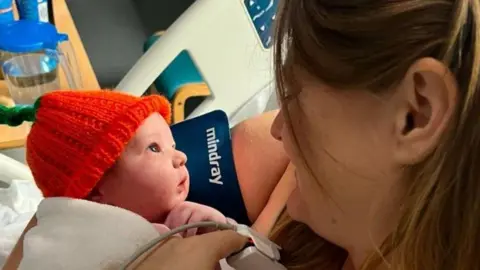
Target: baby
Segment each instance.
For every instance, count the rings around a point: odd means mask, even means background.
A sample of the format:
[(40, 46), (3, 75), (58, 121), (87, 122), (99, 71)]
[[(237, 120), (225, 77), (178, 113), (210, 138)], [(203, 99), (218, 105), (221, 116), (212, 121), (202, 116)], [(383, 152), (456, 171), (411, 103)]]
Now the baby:
[[(183, 153), (175, 149), (175, 142), (169, 128), (170, 114), (170, 105), (166, 99), (160, 96), (136, 97), (116, 92), (115, 91), (57, 91), (45, 94), (33, 106), (10, 108), (0, 107), (0, 123), (16, 126), (27, 120), (34, 122), (27, 140), (27, 161), (37, 185), (45, 197), (66, 197), (89, 200), (130, 210), (154, 224), (160, 233), (184, 224), (202, 221), (228, 222), (227, 218), (217, 210), (207, 206), (185, 201), (189, 191), (189, 175), (185, 165), (187, 158)], [(201, 232), (191, 229), (184, 236), (192, 235)]]
[[(189, 175), (185, 164), (187, 160), (185, 154), (175, 149), (175, 143), (168, 125), (164, 118), (158, 113), (153, 113), (143, 122), (125, 148), (123, 152), (114, 165), (106, 172), (87, 198), (93, 201), (120, 207), (136, 213), (153, 223), (160, 232), (166, 231), (167, 227), (171, 229), (184, 224), (203, 221), (227, 222), (226, 218), (218, 211), (210, 207), (192, 202), (185, 201), (189, 190)], [(195, 228), (187, 231), (187, 235), (196, 234)]]

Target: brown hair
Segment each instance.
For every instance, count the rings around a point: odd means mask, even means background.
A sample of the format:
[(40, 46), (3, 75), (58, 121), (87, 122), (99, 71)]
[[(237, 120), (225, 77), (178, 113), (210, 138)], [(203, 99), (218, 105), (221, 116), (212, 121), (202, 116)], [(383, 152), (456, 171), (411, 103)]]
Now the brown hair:
[[(409, 184), (404, 202), (402, 216), (395, 230), (363, 265), (363, 269), (376, 269), (387, 256), (391, 269), (412, 270), (434, 269), (439, 270), (463, 270), (480, 269), (479, 253), (480, 248), (480, 107), (480, 1), (474, 0), (284, 0), (280, 9), (276, 36), (275, 61), (278, 92), (284, 103), (295, 89), (294, 66), (300, 66), (329, 85), (341, 89), (362, 87), (376, 93), (385, 91), (401, 81), (409, 67), (417, 60), (424, 57), (431, 57), (442, 61), (458, 79), (459, 97), (455, 115), (435, 151), (420, 164), (407, 169)], [(285, 213), (271, 235), (284, 249), (283, 263), (290, 269), (341, 269), (347, 255), (345, 251), (318, 236), (305, 225), (292, 221)], [(292, 131), (288, 108), (284, 106), (287, 123)]]

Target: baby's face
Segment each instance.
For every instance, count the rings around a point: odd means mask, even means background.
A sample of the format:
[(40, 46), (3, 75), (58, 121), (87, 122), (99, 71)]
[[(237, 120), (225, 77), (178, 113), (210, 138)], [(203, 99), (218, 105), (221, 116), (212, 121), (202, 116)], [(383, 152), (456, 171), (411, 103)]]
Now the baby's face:
[(92, 193), (91, 199), (98, 202), (117, 206), (134, 212), (153, 222), (161, 222), (173, 207), (186, 199), (189, 188), (189, 175), (185, 166), (186, 160), (185, 154), (175, 149), (175, 144), (172, 134), (168, 125), (160, 115), (156, 113), (147, 118), (138, 130), (136, 134), (128, 144), (124, 152), (112, 169), (108, 171)]

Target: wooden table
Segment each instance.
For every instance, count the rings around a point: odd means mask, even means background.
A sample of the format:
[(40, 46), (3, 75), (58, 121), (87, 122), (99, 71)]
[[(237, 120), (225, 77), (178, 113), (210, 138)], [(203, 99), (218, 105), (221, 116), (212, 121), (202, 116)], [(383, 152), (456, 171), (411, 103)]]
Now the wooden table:
[[(93, 90), (100, 89), (98, 82), (86, 52), (65, 1), (66, 0), (52, 0), (53, 1), (55, 20), (56, 26), (59, 32), (68, 34), (70, 39), (71, 44), (75, 52), (77, 61), (82, 79), (83, 88)], [(14, 128), (4, 126), (0, 126), (0, 149), (20, 147), (24, 146), (25, 144), (26, 137), (29, 131), (29, 124), (25, 124)], [(0, 81), (0, 104), (13, 104), (9, 96), (8, 89), (4, 81)]]

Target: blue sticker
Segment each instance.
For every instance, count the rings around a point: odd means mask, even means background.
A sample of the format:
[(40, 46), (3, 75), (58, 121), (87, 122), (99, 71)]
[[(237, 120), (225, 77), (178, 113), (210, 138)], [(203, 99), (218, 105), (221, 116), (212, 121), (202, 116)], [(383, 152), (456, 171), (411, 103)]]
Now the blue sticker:
[(171, 128), (178, 150), (182, 151), (188, 156), (188, 161), (186, 165), (190, 174), (190, 190), (187, 200), (212, 207), (220, 211), (226, 216), (235, 219), (237, 222), (251, 226), (247, 213), (239, 185), (233, 158), (230, 130), (227, 115), (222, 111), (217, 110), (198, 117), (175, 124)]
[(247, 9), (249, 15), (253, 23), (262, 43), (265, 48), (270, 48), (272, 44), (272, 37), (273, 23), (275, 23), (278, 6), (278, 0), (244, 0), (244, 3)]

